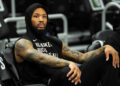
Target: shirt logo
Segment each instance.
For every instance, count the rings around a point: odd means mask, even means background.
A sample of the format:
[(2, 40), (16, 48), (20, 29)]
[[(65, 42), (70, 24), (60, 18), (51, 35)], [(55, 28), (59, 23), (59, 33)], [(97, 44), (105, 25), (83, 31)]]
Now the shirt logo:
[(1, 56), (0, 59), (0, 66), (3, 71), (5, 68), (5, 63), (4, 65), (3, 60)]
[(0, 23), (0, 29), (2, 26), (1, 21)]

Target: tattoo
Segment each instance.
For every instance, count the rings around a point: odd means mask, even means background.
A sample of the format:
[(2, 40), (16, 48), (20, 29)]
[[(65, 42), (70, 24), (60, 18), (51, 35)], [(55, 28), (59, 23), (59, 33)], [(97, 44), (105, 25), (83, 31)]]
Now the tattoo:
[[(27, 41), (28, 40), (23, 40), (22, 38), (21, 42), (20, 40), (18, 44), (18, 41), (15, 45), (15, 49), (17, 52), (21, 52), (22, 49), (25, 50), (27, 46), (28, 47), (30, 46), (28, 45), (32, 45), (32, 43)], [(26, 44), (27, 42), (27, 45)], [(25, 48), (25, 46), (26, 46), (26, 47)]]
[(73, 55), (74, 54), (75, 54), (79, 56), (80, 53), (77, 51), (71, 51)]
[(95, 50), (88, 52), (83, 55), (83, 57), (85, 61), (90, 59), (93, 58), (94, 58), (100, 54), (104, 51), (104, 47), (100, 47), (102, 48), (99, 48)]
[(71, 50), (66, 46), (64, 48), (64, 52), (65, 51), (67, 52)]
[[(40, 55), (40, 52), (35, 50), (36, 51), (32, 51), (29, 55), (28, 53), (28, 56), (26, 56), (30, 58), (28, 59), (33, 61), (34, 60), (36, 62), (40, 64), (42, 64), (52, 67), (59, 67), (68, 66), (68, 62), (62, 59), (60, 59), (56, 57), (45, 54), (41, 53)], [(33, 59), (33, 58), (34, 58), (35, 59)]]
[(81, 57), (83, 53), (76, 51), (74, 51), (64, 44), (63, 45), (62, 53), (65, 59), (74, 60), (72, 61), (80, 62), (81, 60), (81, 58), (79, 57)]
[(17, 41), (15, 47), (15, 52), (16, 52), (18, 57), (21, 58), (25, 59), (23, 60), (33, 61), (37, 63), (52, 67), (61, 67), (68, 66), (70, 61), (69, 61), (62, 59), (61, 59), (57, 57), (45, 54), (33, 48), (33, 44), (28, 40), (24, 39), (20, 39), (22, 40)]
[(104, 47), (102, 47), (93, 51), (87, 52), (88, 53), (83, 53), (76, 51), (74, 51), (64, 44), (63, 45), (62, 53), (65, 59), (68, 59), (73, 60), (77, 62), (87, 61), (88, 60), (95, 57), (104, 51)]

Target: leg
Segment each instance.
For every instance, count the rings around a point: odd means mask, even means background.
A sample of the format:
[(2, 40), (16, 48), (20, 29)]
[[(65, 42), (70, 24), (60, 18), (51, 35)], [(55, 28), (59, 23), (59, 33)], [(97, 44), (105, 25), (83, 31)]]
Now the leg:
[[(81, 78), (82, 82), (81, 85), (79, 84), (78, 86), (97, 86), (97, 84), (99, 81), (100, 75), (100, 71), (99, 71), (102, 66), (103, 68), (105, 63), (106, 63), (104, 54), (102, 55), (101, 55), (95, 58), (88, 61), (83, 64), (82, 65), (80, 68), (82, 72), (82, 74)], [(56, 70), (58, 71), (54, 72), (54, 76), (53, 74), (52, 79), (50, 85), (51, 86), (74, 86), (74, 84), (72, 84), (69, 80), (68, 82), (68, 77), (67, 79), (66, 75), (69, 71), (69, 68), (67, 67), (59, 69)]]
[[(113, 62), (108, 62), (108, 63), (105, 68), (102, 69), (106, 71), (105, 72), (104, 71), (102, 75), (101, 82), (102, 86), (120, 86), (120, 79), (119, 72), (120, 72), (118, 68), (115, 69), (114, 66), (113, 68), (111, 63)], [(110, 64), (111, 64), (111, 65), (110, 66)], [(105, 69), (106, 68), (108, 69)]]
[[(118, 73), (117, 70), (114, 69), (112, 65), (112, 62), (110, 61), (106, 62), (105, 58), (105, 54), (104, 53), (100, 55), (99, 55), (95, 58), (92, 59), (88, 61), (83, 64), (82, 65), (80, 68), (82, 72), (81, 78), (82, 82), (81, 85), (79, 84), (76, 86), (93, 86), (97, 86), (98, 82), (100, 82), (101, 80), (102, 86), (119, 86), (117, 85), (118, 83), (118, 75), (117, 77)], [(65, 68), (62, 68), (55, 70), (53, 75), (52, 76), (50, 86), (75, 86), (75, 85), (70, 82), (66, 76), (66, 75), (69, 71), (70, 69), (67, 67), (63, 67)], [(111, 84), (112, 83), (114, 84)]]
[[(68, 67), (64, 67), (64, 68), (57, 69), (54, 73), (51, 78), (51, 81), (49, 86), (75, 86), (72, 82), (71, 84), (71, 80), (70, 82), (66, 76), (67, 74), (70, 70)], [(81, 84), (77, 85), (77, 86), (81, 86), (79, 85)]]
[(105, 58), (105, 54), (102, 54), (100, 55), (95, 58), (88, 61), (83, 64), (82, 65), (82, 69), (81, 67), (82, 73), (82, 77), (81, 75), (82, 84), (80, 85), (85, 86), (97, 86), (97, 84), (100, 80), (102, 84), (102, 86), (119, 86), (117, 85), (118, 83), (118, 72), (117, 70), (113, 68), (112, 63), (112, 61), (111, 60), (107, 62), (106, 62)]

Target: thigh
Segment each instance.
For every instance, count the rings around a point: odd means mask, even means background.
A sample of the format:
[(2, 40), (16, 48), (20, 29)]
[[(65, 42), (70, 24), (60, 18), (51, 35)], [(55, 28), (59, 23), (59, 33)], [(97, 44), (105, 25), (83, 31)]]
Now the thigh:
[(82, 82), (82, 86), (96, 86), (100, 81), (102, 84), (102, 86), (120, 86), (119, 79), (120, 79), (119, 76), (120, 71), (119, 70), (114, 68), (112, 65), (112, 57), (110, 57), (109, 61), (106, 62), (105, 55), (103, 52), (102, 54), (101, 54), (94, 58), (88, 61), (83, 64), (82, 65), (80, 69), (82, 70), (82, 74), (81, 78)]
[[(72, 81), (69, 81), (67, 76), (66, 76), (69, 71), (70, 71), (69, 67), (62, 67), (64, 68), (56, 69), (56, 73), (55, 71), (54, 73), (51, 77), (51, 80), (49, 86), (76, 86), (72, 83), (70, 82)], [(77, 86), (81, 86), (79, 85), (81, 84), (77, 85)]]
[(83, 86), (97, 86), (97, 85), (101, 78), (102, 70), (102, 69), (106, 63), (105, 58), (105, 54), (103, 53), (100, 55), (96, 56), (96, 57), (89, 60), (82, 64), (80, 68), (82, 72), (81, 79), (82, 83), (80, 84)]

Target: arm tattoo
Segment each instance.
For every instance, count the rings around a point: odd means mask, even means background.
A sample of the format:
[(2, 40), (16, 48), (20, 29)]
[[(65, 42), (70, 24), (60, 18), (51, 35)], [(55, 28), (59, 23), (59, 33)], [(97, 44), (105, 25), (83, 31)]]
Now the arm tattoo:
[(52, 56), (45, 54), (41, 53), (41, 52), (36, 50), (32, 50), (29, 55), (28, 53), (28, 56), (25, 56), (29, 59), (28, 60), (36, 62), (40, 64), (43, 64), (47, 66), (54, 67), (61, 67), (68, 66), (69, 65), (69, 61), (63, 60), (65, 59), (60, 59), (57, 57)]
[(17, 57), (18, 55), (19, 57), (25, 59), (23, 60), (33, 61), (37, 63), (52, 67), (61, 67), (68, 66), (70, 61), (64, 60), (65, 59), (60, 59), (57, 57), (45, 54), (35, 49), (34, 50), (32, 43), (28, 40), (24, 39), (20, 39), (22, 40), (17, 41), (15, 47), (15, 52), (17, 53)]
[(84, 60), (88, 60), (92, 58), (94, 58), (103, 52), (104, 52), (104, 47), (105, 49), (104, 45), (103, 47), (97, 49), (86, 53), (83, 55)]
[(87, 61), (88, 60), (95, 57), (104, 51), (104, 46), (100, 48), (93, 51), (91, 51), (86, 53), (82, 53), (78, 51), (74, 51), (64, 44), (63, 45), (62, 53), (64, 58), (67, 59), (73, 60), (77, 62)]
[(71, 60), (78, 62), (82, 61), (81, 60), (81, 56), (83, 55), (83, 53), (76, 51), (74, 51), (64, 44), (63, 45), (62, 52), (63, 58)]

